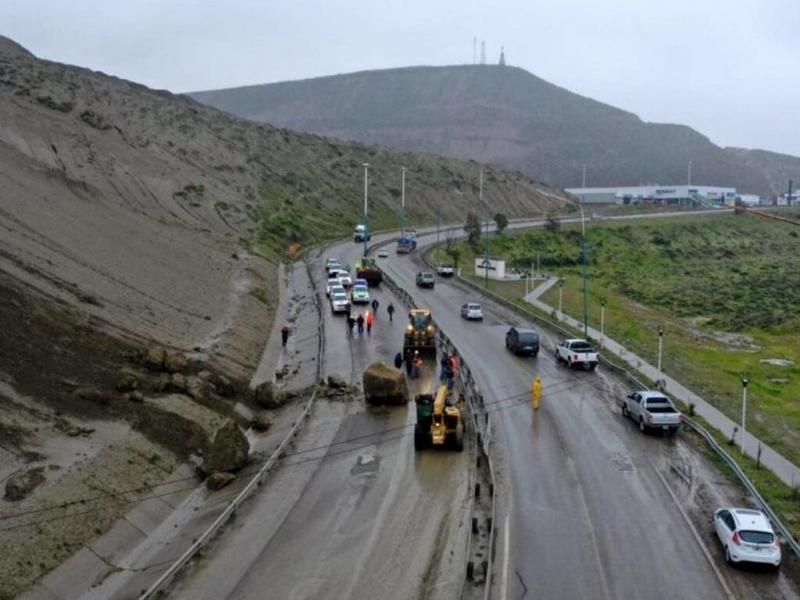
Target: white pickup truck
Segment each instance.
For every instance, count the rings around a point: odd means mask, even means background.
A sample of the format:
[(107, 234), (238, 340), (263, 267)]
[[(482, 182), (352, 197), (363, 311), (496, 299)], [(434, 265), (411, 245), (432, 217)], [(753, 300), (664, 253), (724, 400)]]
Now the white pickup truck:
[(629, 394), (622, 402), (622, 412), (624, 416), (629, 417), (637, 423), (641, 431), (654, 430), (666, 431), (669, 435), (673, 435), (679, 428), (683, 420), (683, 415), (677, 410), (669, 399), (660, 392), (656, 391), (640, 391)]
[(587, 370), (594, 370), (598, 363), (598, 355), (597, 351), (588, 341), (580, 339), (566, 339), (557, 346), (555, 354), (557, 362), (562, 361), (566, 363), (571, 367), (581, 366)]
[(452, 265), (444, 264), (440, 264), (437, 268), (437, 274), (441, 277), (453, 277), (455, 274), (455, 269)]

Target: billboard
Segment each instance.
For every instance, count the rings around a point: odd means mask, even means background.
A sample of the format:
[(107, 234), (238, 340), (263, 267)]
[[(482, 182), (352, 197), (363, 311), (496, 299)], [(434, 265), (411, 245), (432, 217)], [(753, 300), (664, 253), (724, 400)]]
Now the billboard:
[(486, 259), (483, 257), (479, 257), (475, 259), (475, 273), (477, 276), (486, 277), (493, 279), (505, 279), (506, 275), (506, 264), (504, 260)]

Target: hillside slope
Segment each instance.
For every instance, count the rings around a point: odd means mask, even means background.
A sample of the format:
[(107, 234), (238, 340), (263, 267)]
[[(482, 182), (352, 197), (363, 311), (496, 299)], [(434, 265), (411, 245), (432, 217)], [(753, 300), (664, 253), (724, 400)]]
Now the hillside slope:
[(587, 165), (591, 185), (633, 185), (643, 183), (676, 183), (686, 181), (688, 161), (693, 161), (693, 182), (735, 186), (744, 192), (770, 194), (786, 183), (771, 179), (768, 171), (740, 160), (687, 126), (643, 122), (633, 114), (572, 93), (543, 80), (519, 68), (481, 65), (441, 67), (415, 67), (362, 72), (297, 81), (194, 93), (190, 95), (196, 100), (249, 119), (337, 137), (387, 145), (406, 150), (422, 150), (453, 157), (485, 161), (504, 168), (517, 170), (564, 188), (580, 185), (582, 165)]
[[(270, 313), (254, 296), (274, 302), (275, 253), (293, 242), (294, 247), (348, 232), (359, 216), (362, 193), (362, 162), (373, 164), (371, 194), (375, 225), (394, 225), (401, 165), (407, 166), (408, 205), (413, 219), (431, 221), (438, 206), (443, 220), (462, 220), (466, 208), (476, 205), (478, 165), (345, 143), (244, 121), (184, 98), (83, 69), (40, 60), (9, 40), (0, 37), (0, 269), (48, 295), (78, 306), (122, 335), (156, 339), (186, 349), (196, 348), (228, 358), (229, 366), (245, 371), (257, 361)], [(515, 216), (540, 213), (547, 208), (563, 206), (566, 200), (520, 174), (488, 172), (487, 196), (493, 209)], [(254, 247), (265, 251), (272, 261), (247, 255)], [(247, 293), (261, 287), (266, 294)]]

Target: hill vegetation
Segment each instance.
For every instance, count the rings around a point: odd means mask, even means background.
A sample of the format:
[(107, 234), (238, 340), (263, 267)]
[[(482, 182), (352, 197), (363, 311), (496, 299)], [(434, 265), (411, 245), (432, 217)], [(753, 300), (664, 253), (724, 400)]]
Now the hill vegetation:
[(800, 180), (800, 165), (794, 164), (789, 171), (774, 166), (773, 156), (761, 156), (759, 161), (743, 159), (740, 153), (718, 147), (701, 134), (683, 125), (642, 122), (636, 115), (562, 89), (519, 68), (486, 65), (416, 67), (370, 71), (304, 80), (192, 93), (196, 100), (248, 119), (341, 138), (488, 162), (500, 167), (520, 171), (539, 180), (563, 187), (580, 186), (582, 166), (587, 165), (590, 185), (676, 184), (686, 180), (688, 161), (693, 161), (693, 182), (737, 187), (740, 191), (768, 195), (785, 191), (787, 173)]

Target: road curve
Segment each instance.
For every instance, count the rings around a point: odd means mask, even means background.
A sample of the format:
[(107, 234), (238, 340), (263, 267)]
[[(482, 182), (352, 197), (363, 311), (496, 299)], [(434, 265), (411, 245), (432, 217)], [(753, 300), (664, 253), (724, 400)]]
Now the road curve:
[[(418, 290), (414, 285), (414, 274), (420, 269), (419, 256), (391, 256), (383, 268), (423, 306), (430, 306), (438, 323), (464, 355), (483, 390), (486, 403), (494, 413), (497, 444), (501, 453), (499, 477), (509, 490), (506, 506), (496, 517), (501, 529), (496, 558), (498, 566), (493, 597), (628, 598), (726, 598), (725, 592), (657, 472), (664, 467), (670, 441), (643, 435), (608, 408), (613, 388), (626, 388), (610, 374), (574, 372), (556, 364), (553, 354), (555, 338), (544, 333), (544, 349), (536, 360), (511, 357), (504, 348), (504, 335), (510, 323), (520, 323), (520, 317), (483, 299), (486, 315), (484, 323), (466, 323), (459, 318), (458, 306), (476, 295), (456, 283), (438, 281), (435, 290)], [(526, 397), (532, 379), (538, 373), (544, 381), (543, 408), (535, 416)], [(432, 240), (432, 236), (420, 237), (420, 249)]]

